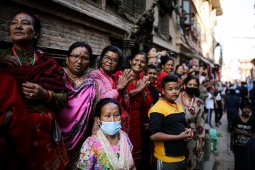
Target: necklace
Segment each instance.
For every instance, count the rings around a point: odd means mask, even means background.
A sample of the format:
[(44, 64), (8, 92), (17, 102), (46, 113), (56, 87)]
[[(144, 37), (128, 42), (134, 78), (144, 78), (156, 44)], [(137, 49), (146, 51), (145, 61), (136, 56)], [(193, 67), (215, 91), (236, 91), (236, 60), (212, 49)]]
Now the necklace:
[(178, 111), (179, 107), (177, 103), (176, 104), (172, 104), (166, 101), (165, 99), (161, 98), (159, 100), (163, 101), (168, 104), (168, 105), (177, 109)]
[[(13, 53), (18, 59), (21, 66), (22, 64), (13, 46), (12, 48)], [(35, 51), (34, 53), (34, 57), (33, 66), (35, 62), (37, 59), (37, 55)]]
[[(184, 95), (184, 92), (182, 92), (181, 95), (181, 101), (185, 106), (190, 107), (195, 103), (195, 97), (192, 97), (191, 105), (189, 105), (189, 101), (188, 100)], [(185, 105), (183, 100), (184, 96), (186, 98), (186, 105)]]

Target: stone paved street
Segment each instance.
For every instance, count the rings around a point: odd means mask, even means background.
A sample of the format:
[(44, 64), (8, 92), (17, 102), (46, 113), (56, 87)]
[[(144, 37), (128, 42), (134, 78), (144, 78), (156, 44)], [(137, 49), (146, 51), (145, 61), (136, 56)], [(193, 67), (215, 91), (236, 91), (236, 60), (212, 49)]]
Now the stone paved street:
[[(234, 155), (232, 151), (231, 151), (229, 147), (230, 143), (230, 133), (227, 132), (227, 116), (228, 115), (224, 114), (221, 120), (222, 124), (219, 128), (215, 127), (216, 131), (217, 129), (217, 133), (219, 140), (218, 139), (217, 144), (216, 148), (217, 148), (215, 156), (215, 163), (214, 170), (234, 170)], [(212, 116), (212, 121), (214, 124), (214, 113)], [(217, 155), (218, 153), (218, 157)]]

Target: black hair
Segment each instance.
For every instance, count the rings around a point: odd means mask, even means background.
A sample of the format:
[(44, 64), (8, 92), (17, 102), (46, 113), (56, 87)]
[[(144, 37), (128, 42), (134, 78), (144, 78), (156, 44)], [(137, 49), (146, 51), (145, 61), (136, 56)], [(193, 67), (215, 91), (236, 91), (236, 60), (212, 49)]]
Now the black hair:
[(174, 61), (171, 57), (167, 56), (161, 56), (161, 64), (160, 65), (162, 69), (162, 65), (164, 65), (169, 61), (171, 60), (171, 62), (172, 60), (174, 64)]
[(210, 92), (210, 91), (212, 88), (213, 87), (208, 87), (207, 91)]
[(133, 54), (128, 55), (127, 59), (125, 60), (123, 69), (125, 69), (129, 68), (130, 69), (131, 68), (130, 61), (134, 58), (136, 57), (134, 56), (140, 55), (138, 54), (143, 55), (146, 57), (146, 65), (148, 62), (148, 55), (143, 51), (138, 51)]
[[(199, 85), (199, 81), (197, 77), (195, 76), (189, 76), (184, 80), (184, 84), (187, 85), (189, 81), (194, 79), (195, 80), (196, 80), (198, 87)], [(209, 92), (209, 87), (208, 90)]]
[(151, 49), (154, 48), (155, 48), (157, 52), (157, 48), (153, 45), (151, 46), (149, 46), (146, 51), (146, 54), (148, 54)]
[(253, 84), (255, 84), (255, 81), (253, 81)]
[(33, 19), (33, 24), (34, 30), (37, 34), (38, 32), (37, 39), (35, 39), (33, 43), (33, 46), (35, 49), (38, 44), (39, 38), (40, 38), (41, 26), (41, 22), (37, 15), (36, 15), (30, 11), (26, 10), (21, 10), (15, 13), (14, 14), (12, 18), (12, 19), (17, 15), (23, 13), (27, 14), (28, 15)]
[(112, 103), (118, 106), (120, 115), (122, 114), (121, 106), (120, 106), (119, 102), (113, 99), (109, 98), (103, 98), (105, 99), (101, 99), (96, 105), (95, 110), (96, 117), (99, 117), (100, 119), (102, 108), (107, 104)]
[[(91, 60), (92, 56), (92, 49), (90, 45), (84, 42), (76, 42), (72, 44), (69, 48), (68, 52), (67, 53), (67, 57), (69, 57), (74, 49), (78, 47), (85, 47), (88, 51), (90, 56), (89, 57), (91, 62)], [(90, 65), (91, 63), (90, 61)]]
[(162, 80), (162, 88), (164, 89), (166, 84), (170, 82), (177, 82), (178, 84), (178, 77), (176, 75), (172, 74), (167, 74), (169, 75), (164, 76)]
[(155, 65), (151, 64), (149, 66), (148, 64), (146, 68), (145, 69), (145, 73), (147, 73), (148, 69), (153, 69), (157, 70), (157, 67)]
[(98, 61), (97, 62), (97, 67), (100, 68), (101, 68), (102, 64), (103, 57), (105, 56), (105, 52), (106, 53), (109, 51), (113, 52), (118, 54), (119, 59), (118, 60), (118, 66), (116, 72), (117, 70), (122, 68), (123, 58), (123, 54), (122, 50), (118, 47), (113, 45), (109, 45), (105, 47), (102, 52)]
[(177, 70), (180, 66), (183, 67), (183, 71), (184, 70), (184, 66), (182, 64), (178, 64), (176, 67), (175, 72), (175, 74)]
[(242, 100), (240, 106), (240, 108), (241, 110), (246, 107), (250, 107), (251, 109), (252, 105), (249, 101), (250, 100)]

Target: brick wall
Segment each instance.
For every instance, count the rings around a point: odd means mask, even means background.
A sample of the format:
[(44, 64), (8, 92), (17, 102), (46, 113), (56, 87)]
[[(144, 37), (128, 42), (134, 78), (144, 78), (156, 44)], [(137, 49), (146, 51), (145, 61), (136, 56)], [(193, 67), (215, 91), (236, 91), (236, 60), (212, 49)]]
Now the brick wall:
[[(104, 47), (111, 44), (109, 37), (109, 35), (113, 35), (122, 38), (124, 35), (125, 31), (119, 29), (108, 24), (95, 20), (78, 12), (74, 12), (73, 10), (66, 7), (60, 6), (52, 2), (52, 4), (47, 6), (41, 2), (37, 4), (37, 10), (33, 9), (36, 5), (34, 1), (24, 0), (21, 4), (14, 2), (7, 2), (9, 3), (0, 2), (0, 41), (5, 42), (11, 42), (9, 35), (9, 26), (14, 12), (21, 9), (26, 9), (31, 11), (38, 15), (40, 20), (42, 24), (41, 37), (38, 46), (43, 49), (51, 49), (62, 50), (66, 51), (72, 43), (79, 41), (84, 41), (92, 46), (94, 56), (95, 55), (99, 55)], [(96, 13), (100, 10), (92, 10)]]

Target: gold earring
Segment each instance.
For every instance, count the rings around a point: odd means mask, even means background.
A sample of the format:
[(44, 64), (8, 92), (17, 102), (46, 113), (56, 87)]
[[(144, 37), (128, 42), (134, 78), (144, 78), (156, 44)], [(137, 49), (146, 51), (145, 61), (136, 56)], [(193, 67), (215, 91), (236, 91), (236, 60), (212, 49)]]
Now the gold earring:
[(33, 37), (36, 39), (37, 39), (37, 36)]

